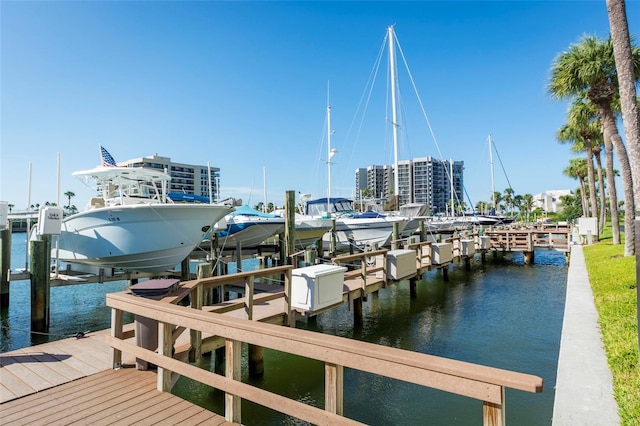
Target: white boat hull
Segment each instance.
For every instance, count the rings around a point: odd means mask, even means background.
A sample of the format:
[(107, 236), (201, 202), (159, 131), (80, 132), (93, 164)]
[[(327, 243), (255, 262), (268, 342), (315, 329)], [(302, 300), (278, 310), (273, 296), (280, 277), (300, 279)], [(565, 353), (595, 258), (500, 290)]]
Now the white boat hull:
[(332, 229), (332, 224), (331, 220), (318, 218), (303, 218), (297, 217), (295, 225), (295, 245), (296, 249), (301, 250), (311, 246), (321, 239), (326, 233)]
[(244, 220), (241, 218), (235, 217), (227, 220), (229, 233), (223, 232), (219, 237), (219, 248), (235, 249), (238, 244), (242, 248), (251, 248), (259, 245), (269, 238), (284, 231), (284, 220), (280, 219), (272, 220), (269, 218), (253, 218), (250, 220)]
[[(379, 218), (336, 218), (336, 250), (340, 251), (349, 249), (352, 240), (354, 245), (361, 249), (368, 247), (385, 247), (390, 245), (393, 237), (393, 227), (394, 223), (398, 223), (398, 234), (402, 232), (408, 223), (408, 219), (404, 218), (381, 217)], [(329, 232), (323, 236), (323, 243), (327, 248), (331, 242), (331, 233)]]
[(92, 209), (63, 219), (61, 234), (58, 238), (57, 257), (60, 261), (103, 267), (121, 268), (133, 271), (146, 272), (162, 272), (173, 268), (181, 262), (200, 244), (206, 231), (231, 211), (228, 207), (206, 204), (138, 204)]

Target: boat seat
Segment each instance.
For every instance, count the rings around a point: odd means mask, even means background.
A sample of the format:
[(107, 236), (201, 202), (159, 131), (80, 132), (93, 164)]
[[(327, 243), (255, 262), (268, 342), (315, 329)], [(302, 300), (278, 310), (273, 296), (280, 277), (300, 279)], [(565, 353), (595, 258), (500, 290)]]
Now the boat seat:
[(105, 207), (105, 203), (103, 198), (98, 197), (94, 197), (90, 199), (90, 207), (93, 208), (98, 208)]

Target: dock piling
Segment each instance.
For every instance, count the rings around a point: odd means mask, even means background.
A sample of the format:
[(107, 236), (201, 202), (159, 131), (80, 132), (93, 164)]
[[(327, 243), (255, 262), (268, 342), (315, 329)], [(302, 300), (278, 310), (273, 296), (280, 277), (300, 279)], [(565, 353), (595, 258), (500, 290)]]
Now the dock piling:
[(0, 269), (1, 267), (0, 276), (0, 307), (5, 308), (9, 308), (10, 292), (9, 287), (11, 256), (11, 224), (9, 221), (9, 227), (0, 231)]
[(31, 300), (31, 329), (35, 332), (44, 332), (48, 331), (50, 322), (50, 288), (51, 236), (45, 235), (38, 240), (30, 241), (30, 254)]

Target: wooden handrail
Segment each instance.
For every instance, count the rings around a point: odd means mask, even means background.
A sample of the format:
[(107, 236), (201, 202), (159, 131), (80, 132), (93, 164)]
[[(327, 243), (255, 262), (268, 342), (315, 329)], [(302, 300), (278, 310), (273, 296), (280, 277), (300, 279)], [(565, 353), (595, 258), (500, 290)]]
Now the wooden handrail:
[[(333, 384), (325, 386), (326, 392), (326, 407), (341, 415), (342, 368), (350, 368), (483, 400), (484, 425), (504, 425), (504, 387), (539, 393), (543, 388), (543, 382), (540, 377), (389, 347), (309, 331), (228, 317), (218, 314), (134, 296), (125, 292), (107, 294), (107, 306), (113, 308), (111, 342), (114, 362), (120, 359), (120, 351), (131, 353), (159, 366), (159, 377), (164, 377), (167, 369), (224, 390), (232, 397), (247, 399), (313, 423), (329, 424), (337, 418), (332, 415), (321, 420), (316, 410), (304, 409), (290, 402), (269, 404), (284, 398), (240, 383), (230, 378), (211, 377), (197, 367), (180, 363), (170, 358), (171, 351), (166, 348), (164, 342), (159, 342), (159, 346), (168, 356), (164, 357), (151, 351), (136, 347), (122, 340), (122, 313), (127, 312), (160, 321), (162, 329), (170, 328), (168, 324), (223, 337), (227, 342), (227, 351), (241, 343), (247, 343), (325, 362), (326, 382)], [(234, 404), (230, 414), (227, 406), (227, 420), (239, 422), (239, 404)], [(168, 381), (159, 379), (159, 386), (163, 386)], [(342, 416), (342, 422), (350, 421)], [(227, 357), (227, 363), (234, 362)], [(159, 333), (160, 341), (164, 333)]]

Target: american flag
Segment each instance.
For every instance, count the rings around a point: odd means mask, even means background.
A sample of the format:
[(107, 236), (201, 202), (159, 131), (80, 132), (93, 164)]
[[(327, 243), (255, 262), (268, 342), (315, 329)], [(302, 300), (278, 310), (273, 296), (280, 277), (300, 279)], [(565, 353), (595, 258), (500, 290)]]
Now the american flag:
[(117, 165), (114, 159), (104, 147), (100, 146), (102, 162), (102, 166), (105, 167), (116, 167)]

